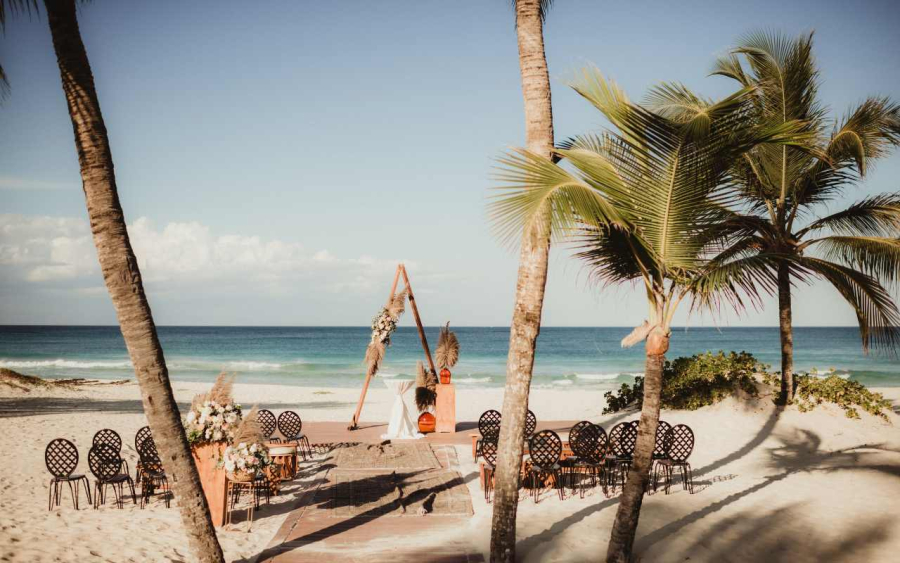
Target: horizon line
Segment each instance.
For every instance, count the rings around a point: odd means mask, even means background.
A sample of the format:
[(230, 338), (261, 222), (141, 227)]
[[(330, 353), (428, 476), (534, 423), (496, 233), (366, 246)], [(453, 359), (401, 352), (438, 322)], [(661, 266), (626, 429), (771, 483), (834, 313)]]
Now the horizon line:
[[(231, 325), (201, 324), (197, 325), (189, 324), (156, 324), (156, 328), (370, 328), (366, 325)], [(90, 328), (120, 327), (120, 324), (55, 324), (43, 323), (21, 324), (0, 324), (0, 328), (21, 327), (57, 327)], [(755, 328), (779, 328), (779, 325), (705, 326), (679, 325), (670, 327), (674, 329), (720, 329)], [(541, 325), (541, 328), (579, 328), (583, 329), (614, 328), (633, 329), (633, 325)], [(860, 328), (854, 325), (792, 325), (793, 328)], [(509, 329), (510, 325), (457, 325), (453, 328), (486, 328)], [(425, 328), (441, 328), (445, 325), (426, 325)], [(397, 328), (415, 328), (415, 324), (410, 326), (400, 326)]]

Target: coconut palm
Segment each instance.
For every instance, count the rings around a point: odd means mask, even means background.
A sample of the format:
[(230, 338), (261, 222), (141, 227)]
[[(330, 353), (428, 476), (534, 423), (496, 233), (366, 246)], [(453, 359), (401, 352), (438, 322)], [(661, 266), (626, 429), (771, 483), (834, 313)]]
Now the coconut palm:
[[(760, 146), (739, 159), (734, 175), (744, 200), (744, 220), (752, 234), (747, 240), (745, 250), (781, 254), (777, 264), (779, 316), (782, 359), (781, 401), (786, 404), (793, 401), (793, 346), (791, 292), (794, 279), (823, 279), (832, 284), (856, 312), (863, 348), (868, 351), (870, 345), (897, 345), (900, 320), (896, 306), (881, 282), (897, 283), (900, 262), (900, 192), (868, 197), (821, 217), (826, 204), (835, 202), (844, 190), (857, 186), (876, 159), (887, 155), (891, 148), (900, 144), (900, 106), (886, 97), (870, 97), (851, 109), (842, 119), (829, 120), (817, 96), (819, 76), (812, 51), (813, 33), (791, 39), (779, 34), (756, 33), (746, 36), (729, 55), (717, 61), (713, 74), (729, 77), (745, 87), (756, 87), (752, 97), (758, 120), (772, 125), (798, 119), (805, 122), (812, 137), (807, 148)], [(674, 92), (656, 107), (673, 118), (688, 118), (693, 110), (690, 101)]]
[[(567, 167), (525, 149), (503, 156), (499, 179), (505, 184), (490, 210), (502, 237), (512, 237), (517, 230), (540, 229), (543, 235), (575, 241), (577, 257), (584, 261), (593, 280), (602, 284), (639, 283), (646, 294), (650, 319), (622, 341), (625, 346), (646, 340), (644, 398), (633, 465), (618, 508), (607, 555), (607, 561), (629, 561), (644, 491), (647, 486), (659, 415), (662, 370), (669, 343), (671, 322), (679, 304), (689, 298), (695, 306), (714, 309), (727, 302), (740, 311), (748, 302), (759, 303), (759, 287), (772, 291), (775, 285), (769, 254), (741, 255), (732, 246), (741, 242), (741, 230), (723, 219), (734, 196), (729, 169), (743, 153), (760, 143), (784, 144), (802, 141), (801, 126), (795, 122), (765, 127), (753, 127), (751, 86), (713, 104), (695, 97), (704, 107), (690, 120), (674, 121), (628, 101), (624, 93), (595, 70), (588, 70), (572, 87), (602, 112), (618, 132), (576, 137), (555, 150)], [(690, 95), (681, 85), (663, 85), (653, 92), (654, 97), (673, 89)]]
[[(44, 0), (45, 7), (74, 133), (89, 218), (103, 276), (117, 314), (120, 326), (141, 391), (145, 414), (177, 497), (183, 523), (191, 546), (199, 561), (223, 563), (224, 559), (211, 519), (208, 506), (183, 428), (179, 411), (169, 382), (166, 364), (143, 286), (139, 268), (130, 243), (123, 211), (118, 198), (111, 150), (86, 52), (79, 31), (74, 0)], [(37, 10), (36, 2), (1, 0), (0, 7), (6, 6), (10, 12)], [(1, 23), (7, 10), (0, 10)]]
[[(515, 537), (520, 461), (523, 449), (524, 429), (536, 344), (539, 332), (547, 275), (550, 241), (544, 230), (533, 229), (522, 233), (514, 310), (510, 331), (510, 340), (507, 364), (507, 379), (502, 409), (503, 414), (498, 447), (499, 464), (495, 473), (495, 491), (491, 537), (491, 562), (511, 562), (515, 560)], [(553, 0), (513, 0), (516, 14), (516, 26), (526, 128), (526, 147), (535, 154), (550, 158), (554, 144), (550, 85), (543, 38), (543, 21)]]

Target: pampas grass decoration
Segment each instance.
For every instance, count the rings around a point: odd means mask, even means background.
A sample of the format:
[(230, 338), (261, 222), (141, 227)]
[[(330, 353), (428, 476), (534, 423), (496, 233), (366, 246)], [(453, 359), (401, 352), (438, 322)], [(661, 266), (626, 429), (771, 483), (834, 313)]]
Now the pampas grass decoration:
[(232, 397), (232, 393), (235, 376), (230, 376), (225, 372), (221, 372), (217, 378), (212, 388), (207, 395), (207, 400), (212, 401), (220, 405), (225, 405), (233, 402)]
[(365, 360), (364, 360), (367, 366), (368, 375), (375, 375), (379, 369), (385, 354), (385, 345), (381, 342), (373, 342), (368, 345), (366, 351)]
[(455, 333), (449, 330), (449, 322), (447, 325), (441, 329), (435, 353), (435, 358), (440, 368), (451, 368), (455, 366), (459, 357), (459, 343)]
[(254, 405), (247, 416), (243, 417), (234, 435), (233, 443), (237, 444), (244, 443), (249, 445), (256, 443), (264, 443), (263, 434), (261, 425), (258, 420), (258, 407)]
[(394, 320), (398, 319), (405, 311), (405, 305), (408, 292), (408, 288), (404, 288), (401, 292), (398, 293), (390, 299), (386, 307), (389, 314)]

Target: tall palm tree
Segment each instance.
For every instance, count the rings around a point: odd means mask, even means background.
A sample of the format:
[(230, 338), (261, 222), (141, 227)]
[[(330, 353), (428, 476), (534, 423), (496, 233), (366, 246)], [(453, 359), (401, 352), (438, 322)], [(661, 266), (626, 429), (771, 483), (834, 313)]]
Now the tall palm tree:
[[(507, 379), (502, 409), (503, 415), (499, 439), (491, 539), (491, 562), (511, 562), (515, 560), (515, 538), (520, 462), (523, 449), (524, 428), (537, 339), (539, 333), (548, 266), (550, 239), (541, 228), (522, 232), (514, 311), (511, 323), (507, 368)], [(543, 21), (553, 0), (513, 0), (516, 14), (516, 26), (526, 128), (526, 147), (535, 154), (551, 157), (554, 142), (550, 85), (543, 38)]]
[[(647, 297), (649, 320), (622, 341), (625, 346), (646, 340), (644, 397), (633, 464), (619, 505), (608, 548), (607, 562), (629, 562), (643, 497), (647, 486), (659, 416), (662, 371), (669, 343), (671, 322), (679, 304), (690, 297), (695, 306), (716, 309), (725, 301), (741, 311), (746, 300), (759, 303), (758, 286), (771, 291), (775, 285), (769, 255), (736, 256), (731, 250), (732, 241), (740, 242), (740, 231), (722, 220), (734, 195), (729, 171), (735, 159), (759, 143), (789, 143), (802, 141), (798, 123), (752, 128), (752, 86), (715, 103), (705, 102), (692, 120), (677, 122), (628, 101), (624, 93), (594, 70), (588, 70), (572, 87), (601, 111), (619, 132), (577, 137), (562, 144), (555, 152), (569, 165), (565, 168), (532, 151), (520, 150), (501, 159), (503, 190), (492, 206), (493, 218), (507, 237), (522, 229), (541, 228), (544, 235), (576, 241), (577, 256), (586, 263), (592, 279), (603, 284), (640, 283)], [(662, 85), (652, 95), (664, 96), (669, 89), (689, 93), (681, 85)], [(550, 222), (543, 221), (545, 207), (549, 207)]]
[[(191, 547), (199, 560), (205, 562), (225, 562), (211, 519), (208, 506), (183, 428), (179, 411), (169, 382), (166, 364), (143, 286), (139, 268), (130, 243), (123, 211), (118, 198), (111, 150), (89, 62), (79, 31), (74, 0), (44, 0), (45, 7), (74, 133), (90, 224), (103, 276), (112, 300), (141, 391), (145, 413), (174, 490)], [(35, 2), (4, 0), (0, 4), (23, 10), (38, 9)]]
[[(777, 266), (779, 315), (782, 362), (781, 402), (788, 404), (793, 400), (793, 342), (791, 296), (793, 278), (821, 278), (832, 284), (856, 312), (864, 351), (871, 345), (897, 345), (900, 315), (894, 302), (879, 280), (896, 283), (900, 268), (900, 192), (865, 198), (829, 215), (816, 218), (823, 204), (835, 202), (843, 191), (858, 184), (875, 161), (900, 143), (900, 106), (886, 97), (870, 97), (849, 111), (843, 119), (830, 121), (817, 96), (819, 75), (812, 52), (813, 33), (791, 39), (779, 34), (756, 33), (746, 36), (730, 54), (716, 62), (713, 74), (730, 77), (744, 87), (755, 86), (754, 104), (759, 120), (773, 124), (796, 120), (805, 121), (812, 138), (807, 148), (761, 146), (743, 156), (734, 171), (746, 205), (746, 221), (753, 234), (747, 242), (747, 250), (782, 254)], [(690, 107), (689, 100), (671, 98), (660, 108), (677, 114)]]

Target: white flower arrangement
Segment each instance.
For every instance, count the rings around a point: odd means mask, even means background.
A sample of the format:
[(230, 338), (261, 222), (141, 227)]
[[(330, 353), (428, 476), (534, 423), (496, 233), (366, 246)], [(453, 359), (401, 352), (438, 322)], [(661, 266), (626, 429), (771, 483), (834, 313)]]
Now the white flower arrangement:
[(395, 317), (391, 315), (387, 308), (382, 308), (380, 312), (373, 318), (371, 326), (372, 331), (371, 340), (371, 344), (382, 344), (389, 347), (392, 333), (396, 330), (399, 319), (399, 315)]
[(191, 444), (200, 443), (231, 442), (242, 419), (241, 404), (231, 403), (222, 405), (214, 401), (208, 400), (193, 405), (185, 420), (185, 424), (188, 440)]
[(241, 443), (229, 445), (224, 451), (220, 464), (228, 472), (234, 474), (256, 474), (272, 464), (272, 460), (269, 454), (268, 448), (264, 445), (259, 443), (251, 443), (239, 442)]

